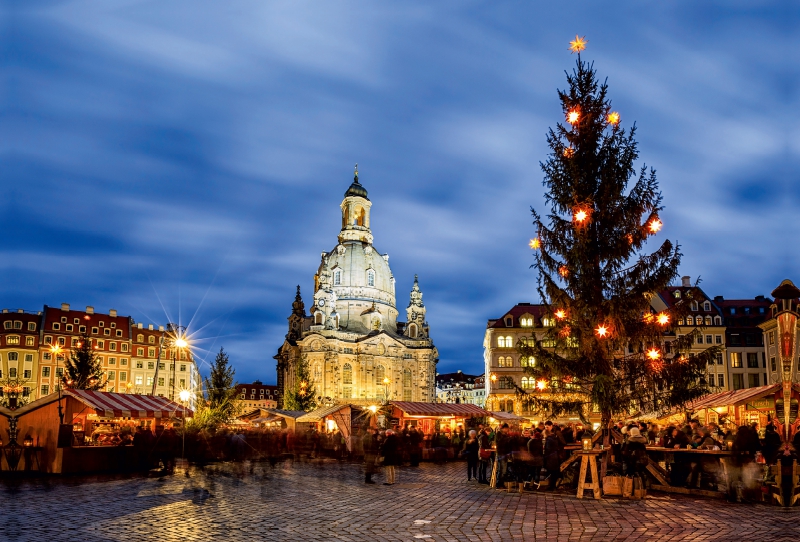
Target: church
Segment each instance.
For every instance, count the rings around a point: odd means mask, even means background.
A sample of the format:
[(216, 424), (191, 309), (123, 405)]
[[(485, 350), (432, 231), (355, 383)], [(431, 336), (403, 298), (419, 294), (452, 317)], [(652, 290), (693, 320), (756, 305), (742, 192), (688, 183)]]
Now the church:
[(435, 381), (438, 352), (430, 337), (423, 297), (416, 275), (405, 311), (406, 321), (399, 321), (395, 290), (396, 281), (389, 266), (389, 255), (380, 253), (373, 244), (373, 236), (370, 226), (371, 203), (365, 188), (359, 183), (357, 166), (354, 181), (345, 193), (341, 206), (341, 228), (336, 246), (330, 252), (322, 252), (320, 265), (314, 277), (313, 303), (307, 316), (299, 285), (289, 318), (288, 332), (275, 358), (277, 362), (277, 381), (281, 397), (294, 388), (299, 364), (305, 362), (318, 403), (344, 403), (371, 405), (389, 400), (400, 401), (435, 402)]

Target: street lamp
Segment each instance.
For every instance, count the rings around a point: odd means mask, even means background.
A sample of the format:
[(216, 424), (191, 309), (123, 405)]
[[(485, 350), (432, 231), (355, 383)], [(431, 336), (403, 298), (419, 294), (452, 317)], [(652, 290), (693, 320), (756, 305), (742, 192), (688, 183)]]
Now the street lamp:
[(384, 402), (388, 402), (388, 386), (390, 382), (390, 380), (388, 377), (384, 377), (383, 382), (383, 383), (385, 390), (384, 398)]
[(186, 424), (186, 404), (189, 399), (191, 394), (188, 390), (184, 389), (179, 392), (179, 397), (181, 402), (183, 406), (182, 427), (182, 459), (185, 459), (185, 446)]
[(62, 405), (62, 389), (61, 382), (58, 376), (59, 371), (60, 359), (60, 355), (62, 350), (61, 346), (57, 344), (53, 344), (50, 348), (52, 355), (55, 356), (57, 365), (56, 368), (56, 374), (58, 393), (58, 404), (57, 408), (60, 424), (63, 424), (64, 420), (64, 417)]

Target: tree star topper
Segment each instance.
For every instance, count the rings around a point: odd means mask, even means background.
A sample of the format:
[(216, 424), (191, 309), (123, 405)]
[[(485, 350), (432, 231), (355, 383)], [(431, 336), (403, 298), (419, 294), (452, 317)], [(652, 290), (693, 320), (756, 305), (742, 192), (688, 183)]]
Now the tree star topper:
[(577, 52), (578, 53), (585, 49), (588, 42), (584, 37), (586, 36), (580, 37), (576, 34), (575, 40), (570, 42), (570, 51), (573, 53)]

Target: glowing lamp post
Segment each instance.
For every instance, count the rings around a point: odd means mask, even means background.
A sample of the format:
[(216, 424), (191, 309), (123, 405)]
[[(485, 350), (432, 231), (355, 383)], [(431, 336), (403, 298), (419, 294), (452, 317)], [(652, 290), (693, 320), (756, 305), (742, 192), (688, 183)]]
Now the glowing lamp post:
[(384, 377), (383, 382), (385, 394), (384, 392), (384, 402), (388, 404), (388, 386), (390, 382), (390, 380), (388, 377)]
[[(58, 403), (57, 410), (59, 418), (59, 423), (63, 425), (64, 419), (62, 404), (62, 391), (61, 380), (57, 381), (58, 393)], [(61, 346), (57, 344), (53, 344), (50, 348), (51, 354), (55, 357), (57, 366), (56, 369), (56, 377), (58, 380), (58, 376), (60, 361), (60, 355), (62, 350)]]
[(186, 459), (185, 458), (185, 446), (186, 424), (186, 404), (189, 400), (191, 395), (189, 391), (184, 389), (179, 392), (179, 397), (181, 402), (183, 406), (182, 427), (182, 458)]

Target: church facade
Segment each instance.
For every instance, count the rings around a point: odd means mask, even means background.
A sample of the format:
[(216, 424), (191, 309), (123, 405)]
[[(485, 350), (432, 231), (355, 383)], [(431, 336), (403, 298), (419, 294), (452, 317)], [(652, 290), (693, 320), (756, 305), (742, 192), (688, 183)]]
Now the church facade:
[(354, 180), (345, 194), (341, 206), (342, 221), (337, 244), (331, 251), (322, 253), (320, 265), (314, 277), (313, 303), (307, 315), (298, 285), (286, 337), (277, 354), (277, 380), (281, 398), (289, 390), (295, 389), (299, 365), (305, 362), (309, 378), (319, 402), (371, 405), (388, 400), (436, 402), (435, 381), (438, 352), (431, 339), (421, 292), (416, 275), (410, 294), (403, 321), (399, 321), (395, 292), (395, 279), (389, 266), (389, 254), (381, 254), (374, 246), (370, 224), (371, 202), (365, 189), (359, 182), (357, 168)]

